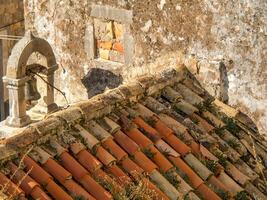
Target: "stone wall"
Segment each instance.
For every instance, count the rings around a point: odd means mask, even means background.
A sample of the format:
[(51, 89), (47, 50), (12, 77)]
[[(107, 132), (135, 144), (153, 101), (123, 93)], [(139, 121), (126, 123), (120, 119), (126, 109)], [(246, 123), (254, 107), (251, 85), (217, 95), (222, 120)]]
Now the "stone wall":
[[(144, 1), (122, 0), (107, 0), (95, 1), (79, 0), (75, 1), (69, 0), (25, 0), (25, 10), (26, 26), (39, 36), (48, 40), (52, 45), (60, 65), (56, 85), (66, 92), (68, 99), (72, 102), (87, 98), (92, 88), (100, 88), (99, 92), (110, 86), (106, 82), (115, 82), (122, 77), (124, 82), (145, 73), (153, 73), (159, 67), (167, 67), (174, 66), (178, 63), (185, 63), (212, 94), (237, 107), (252, 117), (258, 125), (262, 132), (267, 131), (267, 114), (266, 110), (267, 104), (266, 78), (267, 68), (266, 43), (267, 20), (266, 12), (267, 2), (263, 0), (247, 1), (240, 0), (232, 1), (208, 0), (148, 0)], [(117, 62), (106, 62), (107, 59), (96, 59), (98, 54), (93, 47), (104, 46), (95, 40), (95, 19), (119, 22), (118, 21), (124, 20), (125, 31), (123, 43), (124, 50), (123, 55), (124, 60)], [(91, 78), (90, 76), (95, 68), (102, 69), (97, 78)], [(109, 51), (102, 51), (102, 58), (112, 58)], [(57, 95), (59, 103), (63, 98)], [(106, 50), (112, 50), (110, 44)], [(96, 84), (99, 77), (101, 84)]]
[[(8, 35), (23, 36), (24, 32), (24, 8), (23, 1), (21, 0), (0, 0), (0, 35)], [(4, 76), (6, 72), (6, 68), (7, 60), (16, 41), (14, 40), (0, 40), (0, 112), (0, 121), (5, 118), (6, 113), (5, 110), (7, 111), (8, 110), (7, 106), (7, 102), (8, 98), (7, 90), (4, 90), (4, 88), (2, 80), (2, 76)], [(5, 106), (4, 102), (6, 102)]]

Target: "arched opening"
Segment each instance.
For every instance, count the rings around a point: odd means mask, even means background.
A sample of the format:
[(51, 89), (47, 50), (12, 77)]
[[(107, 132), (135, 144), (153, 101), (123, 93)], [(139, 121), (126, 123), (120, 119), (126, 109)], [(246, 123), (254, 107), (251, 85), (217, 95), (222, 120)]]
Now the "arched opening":
[[(51, 47), (47, 41), (43, 39), (35, 37), (28, 31), (23, 38), (16, 44), (12, 51), (11, 55), (8, 60), (7, 69), (7, 74), (4, 80), (7, 84), (7, 86), (9, 93), (9, 116), (6, 120), (6, 123), (11, 126), (18, 127), (23, 127), (31, 122), (30, 117), (26, 113), (25, 83), (27, 86), (29, 82), (34, 80), (34, 73), (42, 73), (42, 77), (45, 82), (47, 82), (42, 99), (41, 103), (44, 109), (42, 111), (46, 113), (50, 112), (58, 108), (54, 102), (54, 88), (52, 87), (54, 83), (54, 73), (58, 67), (56, 61), (55, 56)], [(46, 61), (45, 65), (40, 65), (36, 60), (36, 63), (32, 62), (29, 65), (29, 60), (32, 55), (37, 52), (45, 57)], [(33, 74), (29, 74), (30, 71)]]

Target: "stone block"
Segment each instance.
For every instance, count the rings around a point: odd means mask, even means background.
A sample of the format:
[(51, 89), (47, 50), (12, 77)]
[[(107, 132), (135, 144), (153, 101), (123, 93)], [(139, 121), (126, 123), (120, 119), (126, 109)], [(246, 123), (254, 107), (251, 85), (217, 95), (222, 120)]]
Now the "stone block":
[(110, 6), (105, 5), (92, 5), (91, 14), (89, 14), (93, 17), (104, 19), (108, 19), (123, 23), (132, 24), (133, 12), (130, 10), (115, 8)]
[(109, 59), (110, 50), (102, 49), (100, 47), (99, 52), (99, 57), (106, 60), (110, 60)]
[(97, 47), (100, 48), (108, 50), (111, 50), (113, 42), (112, 44), (112, 41), (99, 41), (98, 39), (97, 43)]
[(120, 53), (117, 51), (110, 51), (109, 58), (111, 61), (117, 62), (124, 63), (124, 55)]
[(95, 55), (94, 33), (94, 27), (92, 25), (88, 25), (85, 32), (85, 39), (84, 44), (85, 52), (87, 53), (87, 57), (90, 59), (94, 59)]
[(114, 31), (115, 37), (116, 39), (120, 39), (123, 35), (124, 31), (124, 28), (122, 24), (115, 22), (114, 23)]
[(117, 51), (121, 53), (124, 53), (124, 48), (122, 43), (118, 42), (117, 42), (113, 44), (113, 50)]

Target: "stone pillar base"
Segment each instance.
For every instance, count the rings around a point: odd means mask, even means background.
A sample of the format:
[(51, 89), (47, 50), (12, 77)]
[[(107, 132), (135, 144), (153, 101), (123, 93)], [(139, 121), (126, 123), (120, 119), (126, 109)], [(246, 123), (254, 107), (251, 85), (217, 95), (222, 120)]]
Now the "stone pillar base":
[(19, 128), (24, 127), (32, 122), (31, 121), (31, 120), (29, 116), (27, 115), (25, 115), (25, 116), (21, 118), (11, 117), (9, 115), (5, 121), (5, 124), (11, 127), (14, 127)]

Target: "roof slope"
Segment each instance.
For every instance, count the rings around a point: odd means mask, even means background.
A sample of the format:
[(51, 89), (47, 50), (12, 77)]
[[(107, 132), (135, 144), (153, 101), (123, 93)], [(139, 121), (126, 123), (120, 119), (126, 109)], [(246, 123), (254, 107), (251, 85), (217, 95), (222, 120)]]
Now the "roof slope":
[(8, 198), (27, 199), (97, 199), (101, 200), (110, 199), (224, 199), (266, 199), (266, 178), (267, 142), (260, 136), (251, 120), (245, 115), (220, 101), (212, 98), (200, 85), (188, 71), (182, 66), (175, 70), (165, 71), (154, 76), (143, 77), (132, 83), (114, 89), (51, 115), (44, 120), (31, 125), (13, 137), (3, 140), (0, 149), (0, 158), (2, 162), (0, 175), (1, 195)]

